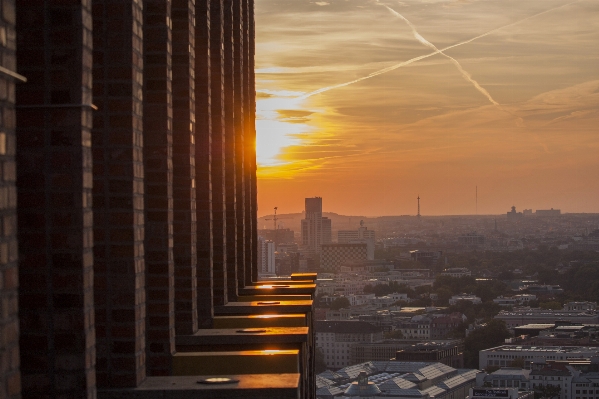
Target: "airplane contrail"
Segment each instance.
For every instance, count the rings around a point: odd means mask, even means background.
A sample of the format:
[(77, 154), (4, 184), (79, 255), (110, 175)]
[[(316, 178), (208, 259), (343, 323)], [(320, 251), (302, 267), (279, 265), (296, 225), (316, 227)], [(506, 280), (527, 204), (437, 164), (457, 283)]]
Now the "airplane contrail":
[(456, 47), (464, 45), (492, 34), (498, 31), (536, 17), (576, 3), (581, 0), (576, 0), (569, 3), (549, 9), (514, 22), (494, 29), (465, 41), (437, 50), (428, 54), (417, 57), (411, 59), (385, 68), (371, 73), (363, 77), (347, 82), (325, 87), (305, 94), (296, 98), (300, 99), (305, 99), (317, 94), (319, 94), (334, 89), (343, 87), (386, 73), (413, 63), (430, 57)]
[(500, 107), (500, 104), (495, 101), (487, 90), (480, 86), (478, 82), (472, 78), (470, 74), (464, 70), (459, 62), (454, 58), (446, 54), (441, 50), (418, 33), (415, 26), (401, 14), (386, 5), (381, 4), (386, 8), (394, 15), (406, 22), (411, 29), (414, 36), (417, 40), (426, 46), (436, 51), (440, 51), (440, 55), (441, 54), (450, 60), (457, 68), (464, 78), (466, 80), (473, 84), (476, 89), (481, 93), (493, 104)]

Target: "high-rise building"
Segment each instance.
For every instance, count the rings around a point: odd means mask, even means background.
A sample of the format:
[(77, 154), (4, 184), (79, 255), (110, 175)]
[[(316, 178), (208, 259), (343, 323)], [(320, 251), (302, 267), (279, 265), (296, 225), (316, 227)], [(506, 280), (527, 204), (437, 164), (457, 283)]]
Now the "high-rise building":
[(303, 247), (318, 253), (320, 252), (322, 243), (323, 244), (331, 243), (332, 231), (331, 219), (322, 216), (322, 197), (305, 198), (305, 217), (301, 222), (301, 227), (302, 243)]
[(260, 273), (265, 274), (275, 274), (275, 242), (268, 240), (263, 239), (265, 238), (258, 236), (258, 266)]

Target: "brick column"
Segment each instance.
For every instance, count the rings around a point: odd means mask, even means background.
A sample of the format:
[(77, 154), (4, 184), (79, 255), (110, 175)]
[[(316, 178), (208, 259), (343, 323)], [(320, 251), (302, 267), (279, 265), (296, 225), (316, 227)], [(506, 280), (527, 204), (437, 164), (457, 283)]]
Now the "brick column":
[[(91, 35), (91, 1), (66, 2), (55, 0), (34, 2), (19, 0), (17, 4), (19, 72), (28, 77), (30, 82), (17, 86), (17, 155), (19, 267), (19, 278), (20, 352), (23, 398), (56, 397), (95, 398), (95, 357), (92, 232), (91, 85), (92, 48)], [(12, 268), (4, 278), (3, 297), (16, 287), (16, 277)], [(3, 191), (3, 203), (14, 208), (15, 190), (7, 187)], [(16, 261), (15, 242), (11, 240), (7, 255), (2, 249), (2, 261)], [(3, 2), (3, 20), (14, 20), (14, 10), (9, 2)], [(7, 145), (1, 146), (11, 154), (14, 150), (13, 135), (5, 137)], [(11, 323), (6, 337), (10, 343), (15, 339), (16, 329)], [(16, 302), (13, 297), (8, 308), (10, 315), (16, 312)], [(14, 165), (6, 164), (5, 175), (14, 174)], [(8, 101), (14, 97), (14, 87), (11, 83), (8, 87)], [(16, 383), (14, 379), (8, 381), (13, 395)], [(14, 60), (3, 65), (11, 69), (15, 67)], [(11, 222), (4, 225), (5, 233), (11, 231)], [(9, 111), (3, 119), (12, 123)], [(13, 344), (11, 356), (17, 354)], [(10, 133), (11, 125), (3, 134)], [(14, 357), (9, 363), (16, 365)]]
[(196, 218), (195, 145), (195, 80), (194, 76), (195, 60), (195, 0), (172, 0), (173, 70), (173, 160), (174, 233), (175, 291), (175, 332), (180, 335), (192, 334), (197, 331), (198, 323), (197, 305), (196, 242), (197, 231)]
[(253, 261), (255, 249), (253, 239), (253, 221), (252, 198), (255, 194), (253, 187), (253, 164), (252, 160), (255, 155), (255, 141), (253, 137), (253, 128), (251, 124), (251, 112), (250, 108), (251, 104), (250, 96), (251, 92), (250, 83), (250, 44), (252, 41), (249, 36), (250, 30), (250, 18), (253, 17), (253, 2), (252, 5), (252, 12), (250, 12), (250, 0), (242, 0), (242, 7), (243, 12), (242, 16), (243, 44), (243, 84), (244, 96), (243, 100), (244, 114), (244, 179), (245, 193), (244, 204), (245, 212), (244, 216), (245, 242), (245, 284), (248, 285), (257, 280), (257, 265)]
[(244, 86), (244, 76), (243, 71), (244, 65), (244, 37), (243, 2), (246, 0), (233, 0), (233, 55), (234, 71), (233, 76), (234, 98), (234, 106), (233, 110), (234, 116), (235, 138), (235, 167), (236, 189), (236, 215), (237, 237), (237, 282), (239, 288), (243, 288), (246, 284), (246, 256), (245, 258), (246, 247), (245, 234), (246, 236), (245, 223), (245, 174), (244, 161), (245, 157), (244, 144), (244, 97), (245, 93)]
[(248, 0), (248, 15), (249, 27), (248, 31), (249, 41), (249, 63), (248, 68), (249, 78), (248, 88), (249, 96), (248, 100), (249, 118), (249, 130), (251, 137), (250, 149), (251, 177), (252, 182), (251, 185), (252, 194), (251, 201), (251, 220), (252, 250), (252, 280), (257, 282), (258, 278), (257, 241), (258, 243), (257, 226), (257, 174), (256, 151), (256, 130), (255, 126), (256, 104), (255, 77), (255, 23), (254, 4), (255, 0)]
[(226, 255), (227, 287), (228, 301), (235, 301), (237, 297), (237, 226), (236, 203), (236, 170), (235, 135), (236, 135), (234, 109), (234, 73), (235, 69), (234, 52), (234, 37), (239, 29), (234, 25), (233, 8), (234, 0), (224, 0), (223, 17), (224, 39), (223, 47), (224, 51), (224, 107), (225, 135), (225, 188), (226, 210)]
[(0, 277), (0, 334), (2, 338), (0, 345), (0, 397), (10, 399), (20, 398), (19, 347), (18, 290), (16, 192), (15, 137), (15, 80), (19, 80), (19, 76), (14, 74), (16, 64), (15, 19), (14, 0), (5, 2), (0, 14), (0, 55), (3, 59), (2, 65), (7, 71), (0, 71), (0, 113), (3, 117), (0, 121)]
[(224, 55), (223, 0), (212, 0), (210, 4), (210, 38), (211, 96), (210, 100), (212, 132), (211, 145), (211, 164), (213, 235), (213, 288), (214, 306), (227, 304), (226, 244), (226, 214), (225, 191), (225, 137), (224, 114)]
[(174, 275), (173, 252), (173, 172), (172, 139), (172, 63), (171, 0), (144, 0), (143, 46), (144, 66), (143, 140), (144, 179), (145, 237), (146, 290), (147, 303), (146, 344), (147, 374), (152, 376), (171, 375), (171, 361), (174, 350)]
[(94, 234), (96, 322), (97, 346), (97, 375), (99, 387), (125, 387), (138, 386), (146, 377), (146, 318), (144, 241), (144, 175), (142, 129), (143, 52), (142, 35), (142, 0), (94, 0), (93, 7), (94, 41), (94, 101), (99, 109), (94, 114), (92, 144), (94, 160), (93, 176)]
[(212, 202), (211, 167), (211, 118), (210, 95), (211, 91), (210, 50), (210, 0), (196, 0), (195, 58), (196, 132), (195, 160), (196, 164), (196, 200), (197, 222), (197, 281), (198, 303), (198, 327), (207, 329), (211, 326), (214, 310), (212, 278), (213, 247), (212, 240)]

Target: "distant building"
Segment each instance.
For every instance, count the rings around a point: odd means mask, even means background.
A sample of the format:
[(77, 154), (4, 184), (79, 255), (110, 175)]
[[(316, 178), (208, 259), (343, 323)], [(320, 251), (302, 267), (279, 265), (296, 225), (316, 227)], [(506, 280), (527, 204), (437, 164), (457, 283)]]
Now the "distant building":
[(322, 197), (305, 198), (305, 219), (302, 219), (301, 224), (301, 229), (302, 245), (307, 248), (317, 253), (320, 252), (322, 244), (326, 244), (331, 242), (331, 230), (332, 228), (330, 219), (322, 216)]
[(530, 294), (520, 294), (509, 297), (500, 296), (494, 299), (493, 298), (493, 302), (501, 306), (518, 306), (527, 305), (531, 301), (533, 301), (537, 299), (536, 295)]
[(532, 294), (541, 295), (557, 295), (563, 293), (563, 289), (558, 285), (534, 284), (528, 284), (520, 287), (520, 291), (526, 291)]
[(409, 321), (402, 322), (397, 325), (396, 329), (400, 331), (404, 338), (408, 339), (431, 340), (431, 329), (432, 319), (428, 317), (424, 316), (415, 316)]
[(292, 243), (295, 241), (294, 236), (294, 231), (288, 228), (283, 229), (264, 229), (258, 230), (258, 236), (262, 236), (264, 239), (269, 240), (274, 242), (277, 247), (282, 243)]
[(533, 214), (533, 213), (532, 209), (524, 209), (523, 211), (523, 215), (526, 216), (532, 216)]
[(432, 266), (436, 264), (442, 255), (442, 251), (428, 251), (414, 250), (410, 252), (410, 260), (417, 262), (427, 266)]
[(517, 220), (522, 218), (523, 217), (523, 213), (521, 212), (516, 212), (516, 207), (514, 206), (512, 206), (510, 212), (507, 212), (507, 219), (510, 220)]
[(580, 240), (575, 242), (571, 245), (572, 249), (577, 250), (599, 251), (599, 229), (598, 229), (585, 236)]
[(516, 327), (529, 324), (553, 324), (559, 321), (565, 321), (573, 323), (588, 324), (599, 324), (599, 316), (596, 312), (582, 311), (551, 310), (536, 308), (527, 308), (518, 308), (510, 311), (504, 310), (500, 311), (495, 317), (495, 319), (503, 320), (508, 328)]
[(560, 209), (554, 209), (552, 208), (548, 210), (536, 210), (535, 215), (538, 216), (559, 216), (562, 214), (561, 213)]
[(524, 363), (524, 368), (530, 368), (533, 363), (539, 365), (545, 364), (549, 360), (564, 360), (585, 358), (589, 358), (599, 355), (599, 347), (569, 346), (535, 346), (513, 345), (504, 345), (479, 351), (479, 368), (483, 369), (494, 366), (503, 367), (509, 366), (515, 359), (523, 359)]
[(387, 361), (395, 358), (397, 351), (409, 346), (415, 341), (398, 340), (394, 339), (390, 340), (387, 340), (371, 343), (364, 342), (355, 344), (351, 347), (351, 364), (373, 361)]
[(472, 294), (468, 294), (464, 293), (463, 294), (457, 295), (452, 296), (449, 300), (449, 305), (454, 305), (460, 301), (468, 301), (473, 303), (474, 304), (481, 304), (482, 302), (481, 298), (476, 296)]
[(276, 251), (280, 253), (288, 253), (293, 252), (297, 253), (298, 251), (298, 246), (296, 243), (290, 242), (283, 242), (285, 243), (281, 243), (276, 246)]
[(449, 276), (458, 278), (460, 277), (467, 276), (471, 276), (471, 271), (466, 268), (448, 268), (439, 273), (441, 275)]
[(339, 230), (337, 239), (338, 243), (358, 243), (362, 242), (367, 244), (367, 260), (374, 260), (374, 251), (376, 239), (375, 238), (375, 233), (373, 230), (369, 230), (363, 226), (363, 221), (360, 221), (360, 227), (356, 230)]
[(438, 362), (456, 368), (463, 368), (464, 363), (463, 348), (463, 344), (459, 341), (439, 342), (426, 342), (420, 343), (398, 350), (395, 358), (397, 361), (416, 362)]
[(472, 232), (461, 236), (458, 236), (458, 244), (468, 246), (484, 246), (485, 244), (485, 236), (483, 235), (477, 234), (476, 232)]
[(523, 391), (516, 388), (497, 388), (478, 387), (469, 389), (469, 394), (465, 399), (535, 399), (534, 391)]
[(372, 361), (352, 365), (336, 371), (328, 370), (318, 375), (316, 379), (317, 388), (316, 395), (318, 399), (350, 399), (372, 399), (380, 397), (391, 399), (462, 399), (467, 396), (470, 388), (475, 386), (477, 370), (455, 369), (442, 363), (422, 362), (404, 362), (391, 360), (389, 361)]
[(300, 254), (296, 252), (290, 252), (275, 252), (275, 264), (276, 274), (280, 276), (287, 276), (300, 271)]
[(356, 273), (363, 272), (374, 272), (378, 270), (387, 270), (391, 271), (394, 267), (394, 263), (384, 260), (379, 259), (375, 260), (361, 260), (347, 261), (342, 264), (340, 268), (340, 272), (352, 272)]
[(339, 271), (341, 266), (344, 262), (360, 260), (366, 260), (367, 256), (367, 243), (343, 244), (328, 243), (330, 244), (323, 244), (321, 248), (320, 267), (325, 271)]
[(512, 388), (519, 389), (527, 391), (531, 389), (530, 384), (530, 376), (531, 370), (520, 368), (522, 367), (503, 367), (491, 373), (482, 372), (478, 373), (476, 377), (477, 387)]
[(458, 312), (456, 312), (451, 314), (433, 318), (430, 333), (431, 339), (435, 340), (442, 339), (446, 339), (459, 327), (461, 323), (465, 321), (465, 316)]
[(364, 342), (373, 342), (382, 341), (383, 337), (383, 330), (366, 322), (356, 321), (315, 321), (314, 326), (316, 346), (324, 356), (324, 360), (328, 368), (339, 368), (351, 365), (351, 348), (354, 344)]
[(570, 302), (565, 304), (564, 306), (564, 310), (569, 311), (595, 311), (597, 308), (597, 303), (595, 302), (591, 302), (579, 301), (577, 302)]
[(263, 274), (276, 274), (275, 265), (275, 245), (273, 241), (266, 240), (260, 236), (258, 239), (258, 263), (259, 271)]

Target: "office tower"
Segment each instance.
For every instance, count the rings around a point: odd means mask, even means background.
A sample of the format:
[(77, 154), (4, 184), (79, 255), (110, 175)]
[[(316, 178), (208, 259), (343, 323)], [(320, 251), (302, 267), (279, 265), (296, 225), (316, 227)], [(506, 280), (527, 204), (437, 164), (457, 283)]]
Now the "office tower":
[(326, 244), (331, 242), (332, 230), (331, 219), (322, 216), (322, 197), (305, 198), (305, 218), (301, 222), (301, 226), (302, 244), (304, 248), (319, 253), (321, 249), (321, 244)]

